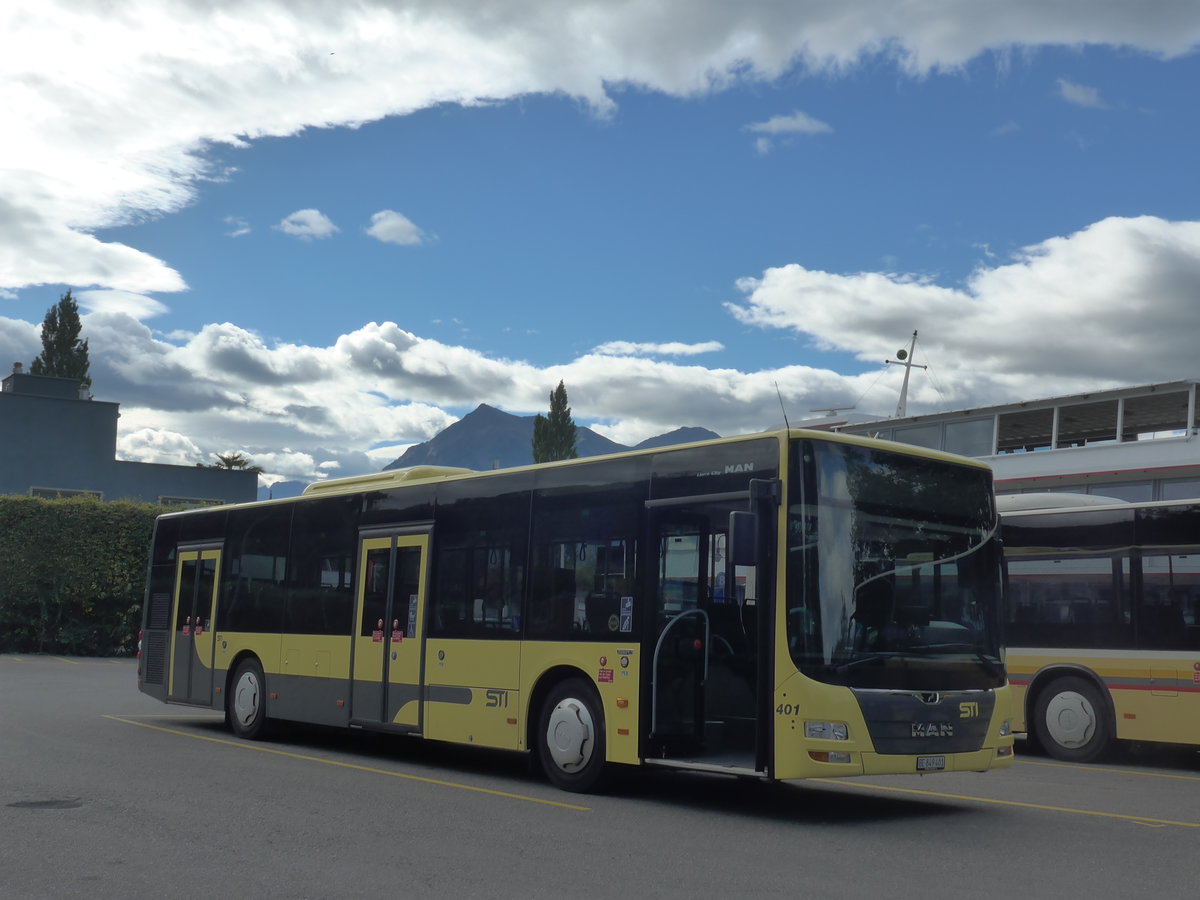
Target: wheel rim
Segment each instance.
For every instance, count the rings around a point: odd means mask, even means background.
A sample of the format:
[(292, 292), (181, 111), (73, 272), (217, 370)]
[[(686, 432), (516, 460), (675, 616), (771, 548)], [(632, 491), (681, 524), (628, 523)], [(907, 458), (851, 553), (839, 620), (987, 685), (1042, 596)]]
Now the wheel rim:
[(594, 746), (594, 723), (586, 704), (576, 698), (564, 698), (551, 711), (546, 732), (546, 746), (557, 768), (567, 773), (576, 773), (585, 767), (592, 758)]
[(1082, 694), (1072, 691), (1064, 691), (1053, 696), (1046, 708), (1045, 719), (1048, 734), (1060, 746), (1071, 749), (1078, 749), (1086, 745), (1094, 736), (1097, 724), (1096, 712), (1090, 700)]
[(246, 727), (252, 724), (258, 714), (260, 706), (260, 688), (259, 683), (253, 672), (245, 671), (239, 678), (235, 686), (233, 708), (234, 715), (241, 726)]

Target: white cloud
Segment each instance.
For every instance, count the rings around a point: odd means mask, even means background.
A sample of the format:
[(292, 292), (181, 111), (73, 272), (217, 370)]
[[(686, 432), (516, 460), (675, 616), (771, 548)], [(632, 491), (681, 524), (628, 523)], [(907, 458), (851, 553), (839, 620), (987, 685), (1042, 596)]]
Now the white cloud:
[(317, 209), (308, 208), (295, 211), (271, 227), (286, 234), (305, 240), (322, 239), (330, 237), (340, 230), (331, 220)]
[(947, 288), (919, 278), (876, 273), (834, 274), (793, 265), (767, 270), (761, 278), (743, 280), (744, 303), (727, 306), (745, 324), (792, 330), (809, 337), (817, 347), (847, 351), (866, 361), (878, 361), (894, 353), (906, 335), (918, 328), (922, 346), (941, 371), (940, 382), (952, 385), (950, 398), (927, 394), (920, 400), (938, 407), (1021, 398), (1186, 377), (1194, 373), (1194, 336), (1200, 329), (1200, 222), (1173, 222), (1148, 216), (1105, 219), (1071, 235), (1051, 238), (1022, 250), (1008, 263), (978, 267), (963, 288)]
[(401, 213), (391, 210), (383, 210), (372, 215), (371, 224), (366, 230), (367, 234), (381, 242), (407, 246), (421, 245), (425, 237), (423, 230), (417, 226)]
[(755, 142), (756, 151), (761, 154), (769, 153), (774, 147), (773, 137), (797, 135), (813, 135), (833, 132), (833, 128), (826, 123), (797, 110), (790, 115), (777, 115), (765, 121), (744, 125), (744, 130), (760, 135)]
[(20, 362), (27, 366), (41, 353), (40, 325), (20, 320), (0, 317), (0, 377), (9, 374), (13, 363)]
[(653, 356), (657, 355), (680, 356), (688, 356), (721, 351), (725, 346), (716, 340), (692, 344), (677, 342), (649, 343), (639, 343), (623, 341), (610, 341), (596, 347), (592, 352), (598, 354), (616, 356)]
[(86, 290), (73, 294), (81, 309), (87, 312), (115, 312), (124, 313), (139, 320), (164, 314), (169, 311), (164, 304), (148, 296), (127, 291), (111, 290)]
[(816, 119), (801, 111), (795, 111), (789, 116), (779, 115), (762, 122), (747, 124), (744, 129), (753, 133), (771, 135), (792, 134), (813, 134), (830, 133), (834, 130), (826, 123)]
[(205, 456), (196, 443), (183, 434), (167, 430), (147, 427), (121, 433), (118, 438), (117, 447), (117, 458), (129, 461), (190, 466), (203, 460)]
[(231, 215), (224, 217), (223, 221), (230, 228), (225, 233), (227, 237), (235, 238), (243, 236), (251, 232), (251, 228), (248, 222), (244, 219), (240, 217)]
[[(697, 4), (680, 0), (633, 0), (620, 4), (536, 4), (521, 0), (417, 2), (397, 6), (383, 0), (331, 5), (250, 0), (216, 6), (182, 0), (129, 0), (115, 16), (112, 5), (94, 0), (28, 0), (0, 5), (0, 33), (7, 38), (0, 65), (5, 135), (0, 145), (0, 290), (50, 283), (141, 292), (183, 291), (184, 279), (166, 263), (140, 250), (94, 237), (98, 229), (170, 214), (193, 202), (198, 185), (229, 176), (207, 156), (212, 144), (241, 145), (265, 136), (289, 136), (309, 127), (356, 125), (445, 103), (479, 103), (538, 93), (559, 93), (580, 99), (599, 111), (612, 108), (607, 85), (632, 84), (678, 96), (709, 92), (739, 81), (775, 79), (786, 71), (843, 73), (867, 58), (888, 58), (912, 77), (961, 66), (982, 52), (1051, 45), (1109, 44), (1171, 57), (1193, 51), (1200, 39), (1200, 21), (1189, 3), (1097, 0), (1082, 17), (1060, 2), (898, 4), (891, 0), (805, 4), (758, 2)], [(66, 54), (70, 66), (46, 65)]]
[(1066, 101), (1079, 106), (1096, 109), (1106, 109), (1107, 105), (1100, 97), (1098, 89), (1088, 86), (1073, 83), (1060, 77), (1057, 81), (1059, 96)]

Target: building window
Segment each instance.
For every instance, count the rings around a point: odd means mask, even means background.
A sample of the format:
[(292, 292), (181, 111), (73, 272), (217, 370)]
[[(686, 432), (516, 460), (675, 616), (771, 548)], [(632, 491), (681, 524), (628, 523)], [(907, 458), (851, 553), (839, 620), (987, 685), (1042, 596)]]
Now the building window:
[(44, 488), (34, 487), (30, 489), (30, 495), (37, 498), (50, 500), (84, 496), (92, 497), (98, 500), (103, 500), (102, 492), (87, 490), (63, 489)]
[(990, 416), (946, 423), (943, 448), (946, 452), (972, 457), (988, 456), (993, 454), (994, 417)]
[(1165, 480), (1160, 482), (1160, 500), (1175, 500), (1200, 498), (1200, 480), (1188, 479), (1184, 480)]
[(1090, 494), (1099, 495), (1129, 502), (1141, 502), (1153, 500), (1153, 482), (1114, 484), (1098, 484), (1090, 486), (1088, 490)]
[(929, 449), (940, 449), (941, 437), (941, 424), (924, 424), (894, 428), (894, 441)]

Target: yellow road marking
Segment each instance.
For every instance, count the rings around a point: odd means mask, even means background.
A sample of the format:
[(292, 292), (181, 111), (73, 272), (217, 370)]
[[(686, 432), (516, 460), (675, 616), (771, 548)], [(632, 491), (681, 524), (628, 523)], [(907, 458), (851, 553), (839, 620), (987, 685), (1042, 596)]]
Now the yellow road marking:
[(103, 715), (104, 718), (166, 733), (248, 750), (253, 750), (302, 761), (311, 762), (374, 774), (379, 774), (432, 785), (452, 788), (506, 798), (579, 811), (592, 811), (589, 807), (576, 805), (431, 778), (286, 751), (250, 743), (196, 734), (113, 715)]
[(55, 656), (51, 656), (50, 658), (57, 661), (66, 663), (71, 664), (78, 665), (79, 661), (68, 659), (64, 657)]
[(1055, 806), (1018, 801), (930, 791), (833, 779), (815, 779), (819, 782), (863, 789), (957, 800), (971, 801), (990, 804), (1121, 820), (1143, 825), (1166, 826), (1174, 826), (1190, 828), (1200, 828), (1200, 823), (1170, 820), (1151, 817)]
[(211, 714), (198, 713), (194, 714), (178, 713), (147, 714), (141, 713), (127, 714), (104, 716), (120, 720), (129, 719), (140, 719), (163, 718), (178, 720), (183, 719), (200, 721), (223, 722), (223, 716), (219, 714)]
[(1131, 775), (1192, 781), (1200, 781), (1200, 776), (1186, 775), (1157, 772), (1142, 771), (1131, 769), (1116, 769), (1097, 766), (1047, 762), (1018, 759), (1016, 764), (1023, 765), (1073, 769), (1088, 772), (1099, 772), (1111, 774)]

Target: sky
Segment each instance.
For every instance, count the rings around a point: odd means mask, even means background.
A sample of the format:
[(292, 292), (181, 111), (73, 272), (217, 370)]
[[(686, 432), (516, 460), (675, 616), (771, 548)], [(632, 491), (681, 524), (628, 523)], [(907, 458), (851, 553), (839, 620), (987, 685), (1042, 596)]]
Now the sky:
[(885, 364), (918, 333), (906, 411), (911, 415), (1199, 376), (1200, 279), (1200, 7), (1192, 0), (796, 0), (701, 0), (346, 2), (242, 0), (16, 0), (0, 7), (0, 368), (38, 356), (42, 318), (68, 289), (79, 303), (96, 399), (120, 403), (118, 458), (188, 465), (239, 451), (264, 468), (263, 483), (374, 472), (483, 403), (523, 416), (546, 411), (555, 385), (565, 382), (575, 421), (626, 445), (686, 425), (734, 435), (805, 421), (835, 407), (883, 417), (895, 414), (904, 367)]

